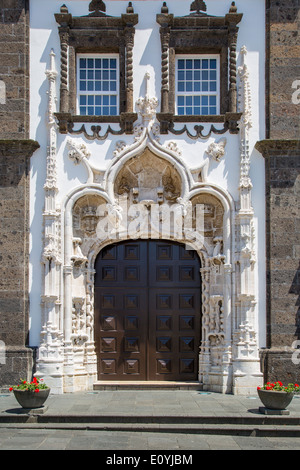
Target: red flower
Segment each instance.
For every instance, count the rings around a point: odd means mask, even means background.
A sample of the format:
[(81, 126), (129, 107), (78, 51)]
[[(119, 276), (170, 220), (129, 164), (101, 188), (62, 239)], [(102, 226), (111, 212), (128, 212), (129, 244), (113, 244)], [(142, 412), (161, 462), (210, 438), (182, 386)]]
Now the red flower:
[(262, 388), (258, 386), (257, 389), (258, 390), (260, 390)]
[(39, 389), (37, 388), (33, 391), (36, 393), (40, 392), (39, 391)]
[(23, 381), (23, 384), (26, 384), (26, 381)]
[(278, 384), (281, 386), (283, 386), (283, 383), (280, 381), (278, 381)]
[(267, 390), (272, 390), (272, 387), (267, 386), (266, 389)]
[(13, 389), (13, 387), (11, 387), (10, 386), (9, 391), (12, 391)]
[(295, 387), (299, 387), (299, 385), (297, 384), (295, 384)]
[(35, 376), (33, 379), (33, 383), (38, 383), (37, 378)]

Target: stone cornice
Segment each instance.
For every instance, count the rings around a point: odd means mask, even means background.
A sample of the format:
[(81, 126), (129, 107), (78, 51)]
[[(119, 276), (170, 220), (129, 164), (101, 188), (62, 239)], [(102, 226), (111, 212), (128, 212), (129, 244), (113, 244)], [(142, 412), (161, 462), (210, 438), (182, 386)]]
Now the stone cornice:
[(36, 141), (29, 139), (27, 140), (0, 140), (0, 155), (7, 156), (24, 156), (30, 158), (36, 149), (40, 148), (40, 144)]
[(255, 148), (265, 157), (266, 157), (273, 153), (283, 152), (287, 152), (289, 153), (293, 152), (298, 153), (300, 152), (300, 140), (274, 139), (266, 139), (256, 142)]

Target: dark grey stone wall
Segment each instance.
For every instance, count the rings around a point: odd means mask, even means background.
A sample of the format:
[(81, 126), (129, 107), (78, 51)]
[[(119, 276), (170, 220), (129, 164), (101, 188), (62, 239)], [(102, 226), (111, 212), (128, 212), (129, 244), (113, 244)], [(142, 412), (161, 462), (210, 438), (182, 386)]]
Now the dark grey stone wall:
[(5, 360), (1, 357), (0, 370), (0, 389), (5, 389), (8, 385), (13, 384), (21, 378), (29, 379), (32, 371), (32, 350), (26, 347), (28, 343), (28, 316), (29, 312), (28, 279), (29, 251), (29, 168), (31, 155), (38, 146), (37, 142), (28, 140), (29, 136), (29, 13), (27, 0), (1, 0), (0, 5), (0, 79), (1, 83), (0, 102), (0, 340), (5, 344)]
[(300, 366), (297, 362), (297, 356), (293, 355), (292, 345), (300, 339), (300, 140), (300, 105), (291, 99), (295, 89), (292, 84), (300, 78), (300, 41), (299, 36), (300, 2), (296, 0), (266, 0), (267, 61), (266, 66), (266, 117), (267, 139), (257, 144), (257, 148), (264, 155), (266, 162), (266, 192), (267, 304), (267, 349), (262, 352), (262, 363), (266, 381), (280, 380), (287, 383), (292, 381), (299, 382), (300, 376)]

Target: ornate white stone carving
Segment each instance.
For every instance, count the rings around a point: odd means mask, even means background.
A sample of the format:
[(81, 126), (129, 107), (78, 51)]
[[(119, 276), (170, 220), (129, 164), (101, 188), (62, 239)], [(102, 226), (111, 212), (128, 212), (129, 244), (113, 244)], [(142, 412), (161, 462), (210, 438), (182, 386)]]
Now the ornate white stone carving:
[(145, 75), (146, 88), (146, 92), (145, 97), (140, 97), (137, 101), (136, 105), (141, 116), (142, 116), (143, 122), (144, 123), (151, 122), (154, 118), (155, 120), (156, 112), (156, 107), (157, 109), (159, 103), (156, 97), (150, 97), (149, 88), (150, 74), (148, 71)]
[(211, 144), (209, 146), (206, 152), (208, 155), (218, 162), (220, 161), (223, 156), (224, 158), (225, 153), (225, 149), (227, 141), (227, 140), (225, 137), (218, 142), (214, 142)]
[(47, 120), (48, 132), (48, 139), (46, 169), (46, 178), (44, 186), (45, 201), (43, 214), (44, 224), (44, 243), (42, 257), (42, 266), (44, 286), (41, 301), (43, 309), (43, 313), (41, 337), (41, 343), (39, 349), (37, 365), (37, 376), (48, 376), (48, 382), (53, 388), (53, 392), (62, 393), (63, 359), (63, 337), (60, 327), (61, 310), (60, 291), (61, 261), (61, 227), (60, 210), (57, 204), (56, 199), (58, 190), (57, 185), (56, 153), (57, 145), (57, 127), (54, 114), (56, 110), (56, 81), (57, 73), (55, 69), (55, 55), (53, 49), (50, 54), (50, 69), (45, 72), (49, 83)]

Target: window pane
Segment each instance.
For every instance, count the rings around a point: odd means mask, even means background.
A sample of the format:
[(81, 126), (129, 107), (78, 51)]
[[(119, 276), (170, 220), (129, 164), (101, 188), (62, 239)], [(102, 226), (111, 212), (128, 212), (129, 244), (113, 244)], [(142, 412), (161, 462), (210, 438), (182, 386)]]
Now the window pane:
[(110, 68), (115, 69), (116, 69), (117, 65), (117, 63), (116, 59), (110, 59)]
[(215, 59), (210, 59), (210, 68), (212, 69), (216, 69), (217, 67), (217, 60)]
[(208, 91), (208, 82), (202, 82), (202, 91)]
[(177, 59), (177, 81), (176, 85), (177, 93), (182, 95), (177, 97), (177, 114), (182, 115), (194, 114), (195, 115), (202, 114), (209, 115), (207, 114), (217, 115), (217, 101), (218, 97), (217, 93), (218, 71), (218, 60), (208, 57), (192, 58), (188, 57)]
[(185, 91), (185, 86), (184, 82), (178, 82), (178, 91)]
[(204, 69), (208, 69), (208, 61), (209, 63), (208, 59), (202, 59), (202, 68)]
[(197, 92), (201, 91), (201, 82), (195, 82), (194, 85), (194, 91)]
[(184, 69), (185, 67), (184, 68), (185, 61), (183, 59), (179, 59), (178, 62), (178, 69)]
[(187, 71), (186, 74), (186, 78), (185, 76), (186, 80), (192, 80), (193, 78), (193, 72), (191, 71)]
[(189, 92), (193, 91), (193, 83), (191, 82), (187, 82), (186, 85), (186, 91)]
[(194, 59), (194, 68), (196, 69), (200, 69), (201, 63), (200, 59), (196, 59), (195, 61)]
[(110, 91), (116, 91), (116, 82), (110, 82)]
[[(118, 111), (118, 95), (116, 94), (118, 87), (118, 82), (117, 69), (118, 63), (116, 58), (103, 57), (103, 58), (98, 57), (92, 58), (86, 57), (88, 58), (79, 58), (79, 68), (78, 72), (79, 78), (79, 92), (89, 92), (89, 94), (84, 95), (79, 93), (78, 102), (79, 100), (79, 111), (80, 115), (117, 115)], [(113, 92), (113, 95), (109, 95), (109, 92)]]
[(215, 91), (217, 90), (217, 86), (216, 82), (210, 82), (210, 91)]

